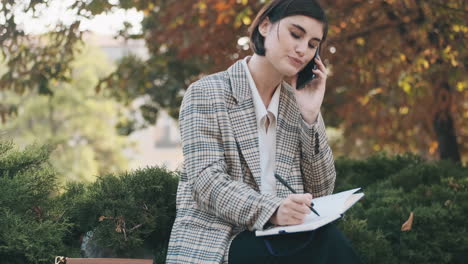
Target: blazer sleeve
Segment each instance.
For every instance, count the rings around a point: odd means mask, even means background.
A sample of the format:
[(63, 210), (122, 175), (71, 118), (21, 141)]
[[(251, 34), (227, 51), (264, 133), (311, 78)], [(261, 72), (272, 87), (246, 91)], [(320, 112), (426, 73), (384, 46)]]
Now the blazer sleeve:
[(242, 226), (250, 230), (262, 230), (283, 200), (272, 195), (259, 193), (244, 182), (234, 180), (228, 175), (225, 157), (224, 144), (235, 144), (235, 142), (225, 142), (220, 128), (226, 120), (220, 122), (219, 114), (224, 110), (219, 106), (224, 104), (210, 95), (208, 87), (194, 83), (187, 91), (182, 102), (179, 120), (182, 142), (185, 178), (192, 187), (192, 196), (199, 208), (237, 226)]
[(302, 153), (301, 166), (303, 175), (304, 187), (304, 192), (311, 193), (314, 197), (318, 197), (331, 194), (333, 192), (336, 176), (332, 151), (328, 143), (324, 122), (321, 114), (319, 113), (317, 120), (312, 126), (308, 126), (302, 119), (300, 137), (301, 147), (301, 155)]

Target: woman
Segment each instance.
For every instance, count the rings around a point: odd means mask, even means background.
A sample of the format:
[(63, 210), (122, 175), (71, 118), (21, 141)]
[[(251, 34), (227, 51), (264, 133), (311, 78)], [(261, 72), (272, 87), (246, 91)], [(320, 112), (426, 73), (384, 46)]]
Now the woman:
[[(320, 109), (325, 90), (327, 70), (320, 58), (316, 59), (317, 69), (312, 71), (318, 77), (300, 90), (295, 89), (297, 74), (313, 57), (321, 42), (325, 40), (327, 32), (327, 22), (324, 12), (314, 0), (273, 0), (260, 11), (250, 29), (253, 55), (238, 61), (225, 71), (205, 77), (191, 85), (184, 96), (179, 119), (183, 146), (184, 166), (177, 193), (177, 216), (172, 230), (166, 263), (272, 263), (284, 261), (291, 263), (335, 263), (345, 260), (346, 264), (359, 261), (347, 242), (333, 226), (326, 226), (315, 232), (307, 232), (268, 239), (255, 237), (253, 230), (261, 230), (270, 225), (290, 225), (302, 223), (308, 212), (312, 198), (332, 194), (335, 178), (333, 155), (327, 141)], [(273, 177), (276, 172), (299, 194), (294, 194)], [(292, 78), (291, 85), (284, 82), (284, 78)]]

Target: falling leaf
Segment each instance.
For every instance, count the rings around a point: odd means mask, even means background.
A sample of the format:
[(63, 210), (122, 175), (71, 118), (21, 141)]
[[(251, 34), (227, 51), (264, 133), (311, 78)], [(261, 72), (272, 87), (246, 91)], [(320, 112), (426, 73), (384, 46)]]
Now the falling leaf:
[(401, 230), (402, 231), (410, 231), (412, 228), (413, 221), (414, 215), (414, 214), (415, 213), (411, 212), (409, 217), (407, 221), (402, 225)]
[(246, 25), (250, 25), (252, 21), (251, 21), (250, 17), (246, 16), (245, 15), (242, 19), (242, 22)]
[(360, 37), (356, 39), (357, 44), (361, 46), (363, 46), (365, 43), (365, 39), (361, 37)]
[(399, 112), (401, 115), (405, 115), (409, 113), (409, 108), (405, 106), (406, 107), (400, 107)]
[(400, 60), (402, 61), (406, 61), (406, 55), (402, 53), (400, 55)]
[(430, 154), (434, 154), (437, 151), (438, 147), (438, 142), (436, 141), (432, 141), (430, 145), (429, 152)]
[(444, 204), (444, 206), (449, 207), (452, 203), (452, 201), (450, 200), (446, 200)]
[(463, 92), (463, 91), (466, 87), (465, 88), (465, 83), (461, 82), (458, 82), (456, 85), (457, 89), (459, 92)]

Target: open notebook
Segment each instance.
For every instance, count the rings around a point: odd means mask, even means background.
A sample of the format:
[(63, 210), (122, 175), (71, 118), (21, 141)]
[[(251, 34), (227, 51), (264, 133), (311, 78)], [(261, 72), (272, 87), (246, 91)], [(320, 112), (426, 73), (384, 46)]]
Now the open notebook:
[(286, 226), (279, 226), (270, 228), (263, 230), (256, 231), (256, 236), (266, 236), (308, 231), (314, 230), (331, 222), (341, 217), (343, 213), (351, 207), (364, 196), (364, 193), (355, 193), (362, 188), (358, 188), (350, 190), (326, 196), (313, 199), (314, 208), (320, 215), (319, 217), (313, 213), (307, 215), (303, 224)]

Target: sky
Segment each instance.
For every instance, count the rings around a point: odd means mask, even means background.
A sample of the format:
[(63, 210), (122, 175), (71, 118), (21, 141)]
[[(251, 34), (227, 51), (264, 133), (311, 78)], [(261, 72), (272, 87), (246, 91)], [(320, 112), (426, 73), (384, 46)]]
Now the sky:
[[(38, 7), (37, 16), (39, 18), (33, 18), (32, 12), (26, 13), (20, 11), (16, 12), (16, 22), (22, 26), (26, 34), (39, 34), (49, 31), (55, 25), (60, 22), (69, 25), (74, 21), (73, 12), (67, 11), (67, 7), (71, 5), (74, 1), (72, 0), (52, 0), (48, 8), (45, 8), (41, 6)], [(143, 18), (143, 13), (133, 9), (128, 10), (116, 9), (110, 13), (96, 16), (92, 19), (82, 19), (80, 26), (80, 30), (88, 30), (98, 34), (109, 35), (115, 35), (119, 29), (123, 29), (123, 22), (128, 21), (133, 25), (133, 29), (131, 33), (141, 33), (141, 22)]]

